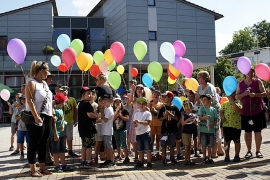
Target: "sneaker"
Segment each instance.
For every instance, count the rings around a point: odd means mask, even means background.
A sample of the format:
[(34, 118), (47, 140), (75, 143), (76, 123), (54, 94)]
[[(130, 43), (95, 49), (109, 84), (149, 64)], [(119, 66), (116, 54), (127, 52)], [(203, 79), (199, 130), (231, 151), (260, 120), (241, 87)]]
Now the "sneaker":
[(196, 152), (195, 153), (194, 157), (201, 157), (201, 155)]
[(85, 166), (83, 167), (90, 168), (94, 167), (94, 162), (91, 161), (89, 162), (86, 161), (85, 164)]
[(168, 160), (165, 158), (163, 161), (163, 165), (168, 165)]
[(111, 167), (109, 166), (113, 167), (111, 166), (117, 166), (115, 162), (112, 162), (108, 164), (107, 166)]
[(206, 158), (204, 158), (202, 162), (203, 163), (205, 163), (209, 160)]
[(9, 149), (9, 151), (14, 151), (14, 146), (11, 146)]
[(177, 154), (177, 160), (183, 160), (184, 158), (185, 157), (181, 154)]
[(140, 168), (144, 166), (145, 165), (141, 162), (139, 160), (135, 166), (135, 168)]
[(224, 143), (224, 137), (222, 137), (221, 142), (223, 145)]
[(110, 160), (106, 160), (105, 162), (100, 165), (106, 166), (110, 164), (112, 162)]
[(213, 159), (209, 159), (204, 163), (209, 164), (214, 164), (214, 163)]
[(129, 163), (130, 161), (130, 159), (128, 157), (124, 159), (123, 164)]
[(202, 149), (199, 149), (199, 154), (203, 154)]
[(82, 161), (80, 165), (80, 168), (85, 168), (87, 162), (86, 161)]
[(24, 154), (21, 154), (20, 156), (20, 160), (24, 160)]
[(68, 155), (70, 157), (80, 157), (72, 151), (73, 152), (69, 152)]
[(228, 156), (226, 156), (224, 160), (224, 162), (230, 162), (230, 157)]
[(60, 166), (57, 166), (54, 168), (57, 173), (62, 173), (63, 171)]
[(193, 149), (191, 149), (190, 152), (190, 154), (195, 154), (195, 150)]
[(68, 172), (72, 171), (72, 168), (71, 167), (66, 165), (65, 163), (63, 166), (62, 164), (62, 169), (64, 172)]
[(151, 162), (147, 162), (147, 168), (152, 168), (152, 163)]
[(176, 159), (171, 159), (171, 164), (177, 164), (179, 163), (174, 160)]
[(20, 153), (18, 150), (15, 150), (14, 152), (9, 155), (16, 155)]
[(239, 156), (235, 156), (233, 160), (233, 162), (239, 162), (240, 161), (240, 157)]
[(115, 156), (115, 161), (121, 161), (123, 159), (119, 156), (117, 156), (116, 158)]

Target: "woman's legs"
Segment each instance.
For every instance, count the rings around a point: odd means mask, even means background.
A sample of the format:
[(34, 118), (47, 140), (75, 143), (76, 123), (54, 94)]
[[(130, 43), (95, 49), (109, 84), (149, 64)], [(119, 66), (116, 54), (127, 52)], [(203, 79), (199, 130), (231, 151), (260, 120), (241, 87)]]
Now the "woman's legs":
[(252, 136), (252, 132), (245, 132), (244, 136), (247, 149), (248, 152), (252, 151), (251, 150)]
[(257, 152), (261, 151), (260, 150), (262, 139), (262, 137), (261, 132), (254, 132), (255, 137), (256, 151)]

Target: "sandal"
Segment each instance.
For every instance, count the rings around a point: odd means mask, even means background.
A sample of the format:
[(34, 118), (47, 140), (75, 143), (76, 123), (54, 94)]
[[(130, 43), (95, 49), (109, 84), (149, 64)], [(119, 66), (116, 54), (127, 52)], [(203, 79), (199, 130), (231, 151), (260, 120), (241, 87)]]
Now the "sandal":
[(263, 158), (263, 156), (259, 150), (257, 153), (256, 151), (256, 157), (259, 158)]
[(41, 169), (39, 170), (41, 174), (46, 175), (52, 175), (52, 172), (48, 171), (50, 170), (45, 169)]
[(32, 172), (31, 169), (29, 172), (32, 178), (33, 177), (42, 177), (43, 176), (40, 172), (36, 171)]
[(248, 154), (245, 155), (245, 158), (251, 158), (252, 157), (252, 153), (250, 151), (246, 153)]

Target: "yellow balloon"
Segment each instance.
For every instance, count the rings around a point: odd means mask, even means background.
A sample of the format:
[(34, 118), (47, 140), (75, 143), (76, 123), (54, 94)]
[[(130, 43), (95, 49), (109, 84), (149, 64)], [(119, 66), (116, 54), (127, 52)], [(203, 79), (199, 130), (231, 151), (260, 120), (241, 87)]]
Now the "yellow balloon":
[(182, 96), (181, 95), (180, 99), (182, 102), (182, 103), (186, 100), (188, 100), (186, 97)]
[(169, 65), (169, 69), (172, 74), (176, 77), (178, 77), (180, 75), (180, 71), (175, 68), (170, 64)]
[(110, 49), (107, 49), (104, 54), (104, 58), (108, 65), (108, 66), (112, 64), (114, 60), (111, 54)]
[(77, 56), (76, 62), (78, 66), (81, 71), (84, 71), (88, 64), (89, 60), (87, 54), (83, 52), (82, 52), (78, 55), (80, 56)]
[(89, 61), (88, 60), (88, 64), (84, 70), (84, 71), (88, 71), (93, 64), (93, 58), (91, 54), (87, 53), (86, 54)]
[(168, 83), (171, 84), (175, 84), (176, 80), (172, 80), (169, 76), (168, 79)]
[(123, 74), (125, 70), (124, 67), (125, 66), (119, 65), (117, 67), (117, 71), (121, 76)]
[(199, 84), (196, 79), (192, 78), (188, 78), (190, 79), (186, 79), (185, 84), (186, 88), (193, 91), (197, 91), (199, 86)]

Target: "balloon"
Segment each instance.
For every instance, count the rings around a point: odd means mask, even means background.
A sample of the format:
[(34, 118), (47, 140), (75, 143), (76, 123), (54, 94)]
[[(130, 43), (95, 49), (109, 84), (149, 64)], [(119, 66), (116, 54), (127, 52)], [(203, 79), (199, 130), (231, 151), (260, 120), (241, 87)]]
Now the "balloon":
[(60, 34), (62, 35), (58, 36), (57, 41), (57, 45), (58, 49), (62, 52), (67, 48), (70, 46), (71, 41), (69, 36), (65, 34)]
[(61, 63), (58, 67), (58, 68), (61, 72), (65, 72), (68, 71), (68, 67), (63, 63)]
[(110, 49), (112, 57), (114, 58), (117, 63), (120, 63), (122, 61), (125, 54), (125, 49), (124, 45), (120, 42), (115, 42), (111, 45)]
[(177, 77), (173, 75), (170, 71), (169, 67), (168, 69), (168, 73), (169, 77), (173, 80), (176, 80), (177, 78)]
[(100, 71), (106, 74), (107, 71), (108, 73), (108, 63), (104, 60), (100, 62), (99, 67)]
[(70, 47), (71, 48), (75, 50), (77, 56), (83, 51), (84, 47), (84, 46), (83, 42), (79, 39), (75, 39), (71, 42)]
[(96, 51), (93, 56), (94, 56), (93, 59), (94, 57), (94, 61), (98, 66), (99, 64), (103, 59), (104, 61), (104, 56), (103, 52), (99, 51)]
[(90, 67), (89, 71), (92, 76), (96, 78), (101, 72), (98, 65), (94, 64)]
[(137, 41), (134, 45), (133, 50), (136, 57), (138, 61), (142, 61), (145, 56), (147, 52), (147, 46), (145, 42), (143, 41)]
[(172, 101), (172, 104), (176, 106), (180, 111), (182, 107), (182, 102), (180, 98), (178, 97), (174, 97)]
[(145, 73), (142, 78), (142, 81), (146, 87), (150, 88), (152, 86), (153, 82), (153, 80), (151, 76), (147, 73)]
[(229, 96), (236, 91), (236, 90), (238, 83), (237, 79), (233, 76), (227, 76), (223, 81), (223, 88), (225, 92), (226, 95)]
[(249, 58), (242, 56), (244, 57), (240, 57), (237, 62), (237, 67), (240, 72), (245, 75), (248, 74), (251, 68), (251, 60), (250, 62)]
[(180, 71), (175, 68), (170, 64), (169, 63), (169, 68), (168, 68), (172, 74), (176, 77), (178, 77), (180, 75)]
[(179, 57), (176, 53), (175, 57), (175, 61), (174, 64), (172, 64), (173, 67), (179, 70), (178, 67), (179, 67), (179, 63), (182, 59), (182, 57)]
[(188, 78), (190, 79), (186, 79), (185, 84), (186, 88), (193, 91), (197, 91), (199, 86), (199, 84), (197, 80), (193, 78)]
[(63, 51), (62, 56), (63, 61), (68, 68), (69, 68), (73, 65), (76, 60), (76, 51), (75, 53), (74, 49), (70, 48), (67, 48)]
[(10, 97), (10, 93), (7, 89), (3, 89), (0, 93), (1, 98), (5, 101), (9, 101), (8, 100)]
[(151, 62), (148, 66), (148, 72), (149, 74), (155, 82), (159, 82), (161, 78), (163, 73), (163, 69), (161, 64), (159, 62), (153, 61), (155, 62)]
[(181, 95), (180, 100), (182, 101), (182, 105), (184, 101), (188, 100), (186, 97), (182, 96)]
[(87, 65), (85, 69), (84, 70), (84, 71), (88, 71), (89, 69), (93, 64), (93, 58), (91, 54), (87, 53), (86, 53), (88, 60), (89, 60)]
[(270, 69), (267, 64), (263, 63), (259, 63), (255, 68), (255, 72), (257, 76), (261, 79), (265, 81), (268, 81), (270, 78)]
[(112, 64), (114, 60), (111, 54), (111, 53), (110, 49), (107, 49), (104, 54), (104, 58), (108, 65), (111, 65)]
[(193, 65), (191, 61), (188, 59), (184, 58), (179, 62), (178, 66), (179, 64), (178, 68), (181, 72), (182, 74), (189, 78), (193, 77), (192, 76), (193, 70)]
[(152, 92), (148, 87), (144, 87), (145, 95), (146, 98), (149, 103), (152, 99)]
[(221, 97), (220, 102), (221, 107), (225, 102), (229, 101), (227, 97)]
[(111, 72), (108, 76), (108, 81), (112, 88), (116, 90), (120, 87), (121, 83), (121, 78), (119, 74), (115, 71)]
[(13, 39), (11, 39), (8, 43), (7, 47), (7, 51), (10, 57), (13, 61), (15, 61), (16, 64), (20, 64), (20, 65), (24, 62), (26, 55), (27, 50), (25, 45), (23, 41), (19, 39), (15, 38)]
[(51, 58), (51, 63), (56, 67), (57, 67), (61, 64), (61, 60), (59, 56), (55, 55), (54, 54)]
[(133, 68), (132, 67), (131, 72), (132, 77), (136, 78), (138, 74), (138, 72), (137, 68)]
[(108, 71), (112, 71), (116, 66), (116, 62), (114, 60), (113, 62), (110, 66), (109, 64)]
[(122, 75), (124, 72), (125, 71), (124, 66), (120, 65), (118, 65), (117, 68), (117, 72)]
[(77, 56), (76, 62), (80, 70), (83, 71), (85, 70), (89, 62), (89, 61), (88, 57), (86, 53), (82, 52), (79, 56)]
[(176, 80), (177, 79), (174, 80), (169, 77), (168, 78), (168, 83), (171, 84), (175, 84)]
[(173, 64), (175, 61), (175, 50), (172, 44), (168, 42), (165, 42), (161, 44), (160, 48), (160, 52), (164, 59), (165, 58), (169, 63)]
[(183, 57), (184, 56), (186, 51), (186, 47), (184, 43), (182, 41), (178, 40), (176, 40), (173, 44), (175, 50), (175, 54), (176, 54), (181, 57)]

